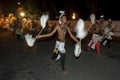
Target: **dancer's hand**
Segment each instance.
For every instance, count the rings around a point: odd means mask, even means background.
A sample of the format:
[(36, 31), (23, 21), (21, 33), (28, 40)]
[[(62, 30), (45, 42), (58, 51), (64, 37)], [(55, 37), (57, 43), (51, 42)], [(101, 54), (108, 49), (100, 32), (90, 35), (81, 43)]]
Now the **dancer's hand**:
[(79, 47), (81, 47), (81, 42), (78, 42)]
[(37, 39), (41, 38), (41, 35), (37, 35), (36, 38)]

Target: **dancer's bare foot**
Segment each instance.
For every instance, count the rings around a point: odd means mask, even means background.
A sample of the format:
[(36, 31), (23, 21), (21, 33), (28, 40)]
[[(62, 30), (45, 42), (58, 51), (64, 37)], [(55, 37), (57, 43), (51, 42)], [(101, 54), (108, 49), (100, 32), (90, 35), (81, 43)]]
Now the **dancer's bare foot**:
[(90, 51), (90, 47), (88, 47), (87, 50)]
[(50, 63), (53, 64), (55, 63), (55, 61), (51, 59), (50, 58)]
[(50, 65), (54, 64), (54, 60), (50, 59), (50, 62), (46, 65)]
[(64, 70), (63, 73), (63, 75), (67, 75), (68, 74), (66, 70)]

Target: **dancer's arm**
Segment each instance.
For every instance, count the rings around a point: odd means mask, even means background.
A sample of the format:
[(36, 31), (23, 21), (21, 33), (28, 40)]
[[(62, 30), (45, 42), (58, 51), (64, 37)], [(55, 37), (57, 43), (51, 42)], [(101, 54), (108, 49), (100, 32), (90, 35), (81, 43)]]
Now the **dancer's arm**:
[(70, 36), (76, 43), (80, 44), (80, 41), (78, 40), (77, 39), (72, 33), (70, 30), (70, 28), (67, 28), (68, 32)]
[(57, 26), (56, 26), (53, 31), (47, 34), (42, 35), (38, 35), (37, 38), (38, 40), (38, 38), (49, 37), (53, 35), (57, 30)]

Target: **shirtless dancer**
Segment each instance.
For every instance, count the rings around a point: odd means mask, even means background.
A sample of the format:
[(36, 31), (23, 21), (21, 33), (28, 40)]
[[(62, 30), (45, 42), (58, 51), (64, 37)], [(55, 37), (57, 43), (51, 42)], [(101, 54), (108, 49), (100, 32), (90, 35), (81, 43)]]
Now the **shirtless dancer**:
[[(79, 39), (78, 41), (77, 39), (72, 33), (70, 30), (70, 29), (67, 25), (67, 19), (66, 15), (63, 15), (60, 20), (61, 20), (62, 23), (57, 25), (52, 32), (49, 33), (44, 35), (39, 35), (38, 34), (37, 39), (45, 37), (49, 37), (53, 35), (53, 34), (57, 32), (58, 36), (58, 40), (57, 38), (56, 43), (58, 44), (57, 49), (58, 47), (58, 51), (61, 56), (61, 65), (63, 73), (65, 76), (67, 73), (65, 67), (65, 59), (66, 55), (65, 46), (65, 41), (66, 33), (68, 32), (70, 36), (74, 41), (80, 45)], [(56, 57), (59, 55), (57, 54), (55, 52), (51, 58), (52, 62), (55, 58), (56, 60)]]

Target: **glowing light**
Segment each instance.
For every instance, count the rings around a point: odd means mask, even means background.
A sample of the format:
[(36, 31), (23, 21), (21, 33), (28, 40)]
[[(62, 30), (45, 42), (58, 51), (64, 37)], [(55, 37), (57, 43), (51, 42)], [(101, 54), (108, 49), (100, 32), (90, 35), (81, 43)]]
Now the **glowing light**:
[(25, 13), (24, 12), (20, 12), (20, 16), (23, 17), (25, 16)]
[(18, 2), (18, 6), (19, 5), (22, 3)]
[(72, 15), (72, 19), (76, 19), (76, 14), (74, 12)]
[(104, 18), (104, 15), (101, 15), (100, 18)]

